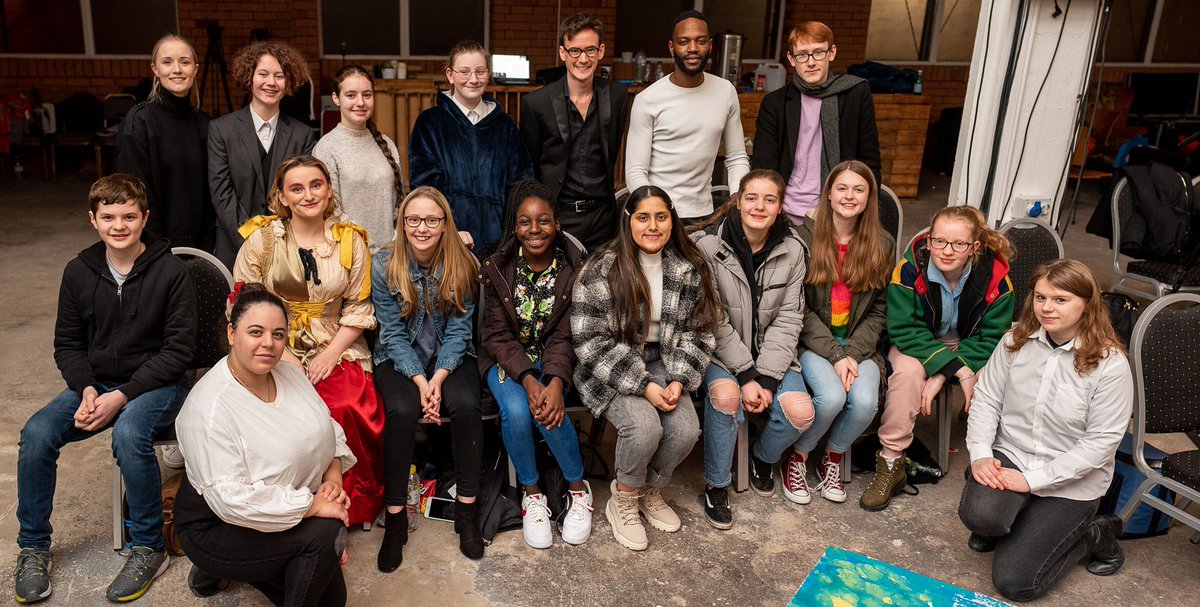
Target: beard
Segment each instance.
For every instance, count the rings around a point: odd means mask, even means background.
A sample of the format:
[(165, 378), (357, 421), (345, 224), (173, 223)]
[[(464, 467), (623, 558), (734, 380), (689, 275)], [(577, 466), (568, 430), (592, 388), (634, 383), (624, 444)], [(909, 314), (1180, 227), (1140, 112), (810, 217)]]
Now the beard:
[(686, 60), (687, 54), (673, 53), (673, 58), (677, 69), (688, 76), (696, 76), (703, 72), (708, 63), (708, 61), (711, 51), (707, 53), (702, 53), (699, 55), (701, 60), (697, 68), (693, 70), (688, 68), (686, 64)]

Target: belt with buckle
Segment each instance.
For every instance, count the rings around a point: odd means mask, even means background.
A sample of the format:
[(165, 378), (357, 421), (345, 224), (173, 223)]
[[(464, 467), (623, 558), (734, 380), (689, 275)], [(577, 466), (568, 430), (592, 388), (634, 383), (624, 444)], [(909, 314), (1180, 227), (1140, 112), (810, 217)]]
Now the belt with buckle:
[(598, 207), (606, 201), (599, 199), (581, 199), (577, 200), (568, 200), (560, 202), (560, 209), (571, 210), (576, 214), (585, 214)]

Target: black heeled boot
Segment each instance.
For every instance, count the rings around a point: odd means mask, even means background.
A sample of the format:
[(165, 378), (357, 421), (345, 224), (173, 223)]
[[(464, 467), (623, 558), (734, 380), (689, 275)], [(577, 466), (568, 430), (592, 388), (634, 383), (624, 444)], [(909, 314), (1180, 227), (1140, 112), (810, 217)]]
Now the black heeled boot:
[(465, 557), (475, 560), (480, 559), (484, 556), (484, 543), (478, 523), (479, 501), (468, 503), (458, 501), (455, 505), (455, 531), (459, 534), (460, 544), (460, 550)]
[(1124, 554), (1116, 538), (1123, 531), (1123, 522), (1121, 518), (1112, 514), (1097, 516), (1092, 522), (1088, 532), (1087, 540), (1090, 551), (1090, 558), (1086, 569), (1094, 575), (1105, 576), (1114, 574), (1121, 568), (1124, 562)]
[(380, 571), (387, 573), (394, 571), (401, 565), (403, 557), (403, 548), (408, 538), (408, 519), (406, 510), (402, 510), (398, 513), (387, 512), (385, 516), (385, 534), (378, 555), (377, 564)]

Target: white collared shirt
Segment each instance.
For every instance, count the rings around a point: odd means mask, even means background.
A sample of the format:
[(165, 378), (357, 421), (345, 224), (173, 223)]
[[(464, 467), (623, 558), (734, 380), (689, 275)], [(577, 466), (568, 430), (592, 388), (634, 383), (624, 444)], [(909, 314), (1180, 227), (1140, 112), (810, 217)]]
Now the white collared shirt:
[(467, 107), (453, 95), (453, 91), (446, 91), (442, 94), (449, 96), (472, 125), (476, 124), (489, 114), (495, 108), (496, 103), (485, 99), (481, 99), (478, 105), (472, 109)]
[(256, 135), (262, 146), (264, 151), (269, 151), (277, 130), (281, 112), (277, 111), (269, 120), (262, 119), (251, 107), (250, 111)]
[(972, 461), (993, 457), (993, 448), (1008, 455), (1023, 473), (1034, 495), (1081, 500), (1099, 499), (1106, 493), (1113, 474), (1115, 453), (1129, 425), (1133, 400), (1133, 377), (1126, 355), (1111, 351), (1092, 372), (1082, 377), (1074, 370), (1075, 340), (1054, 348), (1042, 328), (1037, 330), (1018, 352), (1009, 352), (1006, 346), (1013, 343), (1011, 331), (1005, 335), (980, 373), (968, 419), (967, 445)]

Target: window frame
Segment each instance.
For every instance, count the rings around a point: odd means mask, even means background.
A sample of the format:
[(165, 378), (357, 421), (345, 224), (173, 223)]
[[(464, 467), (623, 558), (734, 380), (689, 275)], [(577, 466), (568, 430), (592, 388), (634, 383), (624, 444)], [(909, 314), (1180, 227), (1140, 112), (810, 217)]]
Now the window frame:
[[(887, 65), (920, 66), (971, 66), (971, 60), (937, 60), (937, 54), (940, 49), (941, 27), (932, 27), (929, 37), (929, 55), (932, 59), (903, 60), (899, 59), (875, 59), (866, 53), (865, 60)], [(932, 3), (933, 21), (935, 25), (943, 22), (947, 2), (952, 0), (927, 0)], [(868, 28), (870, 18), (868, 15)], [(975, 33), (978, 34), (978, 26)]]
[[(784, 61), (784, 43), (787, 37), (785, 31), (787, 8), (787, 0), (781, 0), (780, 13), (778, 23), (778, 31), (775, 42), (779, 57), (772, 58), (764, 58), (744, 57), (740, 58), (741, 63), (779, 63)], [(647, 55), (646, 59), (648, 63), (653, 62), (664, 62), (673, 67), (674, 58), (668, 55), (660, 56)], [(704, 7), (704, 0), (693, 0), (692, 9), (703, 12)], [(710, 56), (709, 68), (716, 59)], [(710, 37), (715, 38), (715, 34), (710, 33)], [(560, 63), (556, 58), (556, 64)]]
[[(119, 60), (146, 60), (150, 54), (149, 49), (144, 54), (105, 54), (96, 52), (94, 26), (92, 18), (92, 0), (78, 0), (78, 5), (81, 12), (81, 21), (84, 45), (84, 53), (6, 53), (0, 52), (0, 58), (7, 59), (77, 59), (81, 58), (92, 59)], [(179, 33), (179, 11), (178, 0), (170, 0), (174, 8), (175, 14), (175, 33)]]
[[(396, 0), (400, 6), (400, 28), (397, 33), (400, 41), (400, 55), (350, 54), (345, 55), (346, 60), (390, 60), (413, 61), (443, 61), (447, 58), (445, 54), (435, 55), (412, 55), (410, 49), (411, 37), (405, 29), (406, 24), (411, 24), (410, 13), (410, 0)], [(319, 58), (323, 60), (332, 59), (341, 59), (343, 55), (339, 53), (329, 53), (324, 47), (324, 26), (322, 18), (322, 5), (330, 0), (317, 0), (317, 30), (319, 53)], [(490, 49), (491, 24), (490, 19), (492, 0), (482, 0), (484, 7), (484, 34), (482, 42), (485, 48)]]
[(1103, 65), (1107, 67), (1126, 68), (1200, 68), (1200, 62), (1157, 62), (1153, 60), (1153, 54), (1157, 41), (1165, 0), (1153, 0), (1153, 12), (1151, 18), (1151, 25), (1147, 36), (1145, 48), (1142, 55), (1142, 62), (1108, 62)]

